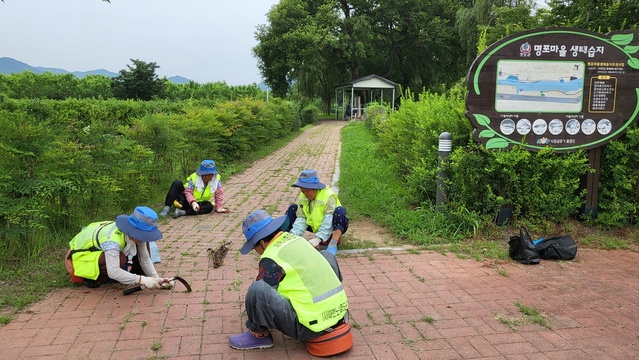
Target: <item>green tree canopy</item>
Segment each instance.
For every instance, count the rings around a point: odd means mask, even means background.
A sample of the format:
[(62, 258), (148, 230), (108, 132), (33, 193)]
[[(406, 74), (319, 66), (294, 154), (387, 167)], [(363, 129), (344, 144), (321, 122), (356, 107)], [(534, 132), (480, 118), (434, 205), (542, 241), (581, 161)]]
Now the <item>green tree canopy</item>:
[(117, 98), (122, 99), (149, 100), (162, 96), (165, 85), (164, 81), (157, 76), (156, 71), (159, 67), (155, 62), (147, 63), (137, 59), (131, 59), (133, 66), (127, 64), (128, 70), (123, 69), (119, 71), (119, 75), (112, 79), (112, 85), (113, 95)]
[(335, 73), (340, 74), (339, 80), (343, 79), (346, 69), (342, 66), (340, 45), (338, 42), (340, 21), (338, 12), (333, 1), (325, 0), (282, 0), (267, 14), (268, 24), (259, 26), (256, 32), (256, 38), (259, 43), (252, 51), (258, 60), (258, 66), (266, 82), (276, 96), (285, 96), (288, 92), (293, 81), (298, 82), (298, 88), (308, 97), (322, 96), (322, 83), (330, 83), (330, 88), (334, 85), (332, 81), (326, 81), (326, 78), (333, 78)]
[(544, 25), (549, 26), (564, 26), (575, 27), (603, 33), (616, 30), (639, 29), (639, 0), (551, 0), (547, 3), (550, 9), (544, 16)]
[(465, 63), (457, 60), (463, 55), (455, 28), (455, 17), (457, 9), (464, 4), (464, 0), (386, 0), (381, 2), (373, 0), (283, 0), (267, 14), (268, 23), (257, 28), (256, 35), (259, 44), (253, 49), (260, 70), (266, 82), (277, 96), (286, 95), (294, 82), (300, 95), (311, 98), (321, 96), (325, 103), (330, 103), (335, 86), (355, 78), (376, 74), (414, 89), (417, 94), (424, 88), (438, 88), (449, 85), (465, 75)]

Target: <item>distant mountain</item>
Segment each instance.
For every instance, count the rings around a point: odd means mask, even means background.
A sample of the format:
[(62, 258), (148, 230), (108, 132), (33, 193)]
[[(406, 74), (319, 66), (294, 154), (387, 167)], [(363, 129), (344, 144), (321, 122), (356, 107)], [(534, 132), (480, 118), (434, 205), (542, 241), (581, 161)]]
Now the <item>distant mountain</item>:
[(2, 57), (0, 60), (0, 73), (7, 74), (16, 73), (20, 73), (26, 70), (30, 70), (34, 73), (42, 73), (42, 71), (25, 63), (6, 57)]
[(114, 77), (119, 75), (119, 73), (110, 72), (110, 71), (103, 69), (100, 69), (96, 70), (92, 70), (83, 72), (75, 71), (72, 73), (79, 78), (82, 78), (89, 75), (101, 75), (109, 77)]
[[(20, 73), (28, 70), (36, 74), (42, 74), (48, 72), (55, 74), (66, 74), (71, 73), (77, 77), (82, 78), (88, 75), (101, 75), (109, 77), (114, 77), (119, 75), (119, 73), (115, 73), (104, 69), (100, 69), (81, 72), (82, 71), (77, 71), (71, 72), (63, 69), (42, 67), (35, 67), (9, 57), (0, 57), (0, 73), (5, 74)], [(189, 79), (179, 76), (173, 76), (168, 78), (168, 80), (176, 84), (184, 84), (189, 82)]]
[(181, 76), (173, 76), (168, 78), (169, 81), (176, 84), (186, 84), (190, 82), (190, 80)]

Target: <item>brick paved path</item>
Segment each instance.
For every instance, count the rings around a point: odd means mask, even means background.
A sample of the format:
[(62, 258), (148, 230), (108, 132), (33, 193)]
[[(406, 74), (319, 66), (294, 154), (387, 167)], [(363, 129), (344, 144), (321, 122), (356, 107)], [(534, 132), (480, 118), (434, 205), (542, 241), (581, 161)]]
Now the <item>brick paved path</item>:
[[(525, 266), (510, 262), (496, 266), (427, 251), (388, 251), (340, 254), (339, 258), (350, 305), (355, 347), (337, 358), (362, 359), (619, 359), (639, 358), (639, 254), (627, 251), (600, 251), (580, 249), (575, 261), (562, 263), (546, 261), (537, 266)], [(175, 291), (142, 291), (134, 295), (122, 296), (123, 285), (110, 285), (96, 289), (78, 288), (58, 290), (0, 329), (2, 344), (1, 359), (310, 359), (303, 344), (275, 331), (275, 348), (244, 352), (228, 347), (228, 336), (244, 331), (242, 309), (244, 293), (255, 276), (258, 258), (255, 252), (243, 257), (238, 251), (243, 241), (240, 225), (246, 215), (259, 207), (281, 215), (298, 192), (289, 187), (302, 169), (315, 168), (324, 182), (330, 183), (340, 151), (339, 132), (345, 122), (325, 122), (307, 131), (282, 149), (238, 175), (225, 179), (226, 203), (233, 213), (171, 219), (161, 225), (165, 238), (159, 243), (163, 260), (157, 267), (161, 276), (181, 275), (192, 283), (193, 293), (186, 293), (179, 284)], [(541, 310), (550, 328), (535, 324), (517, 323), (522, 317), (515, 303)], [(227, 239), (233, 243), (222, 267), (213, 268), (206, 249), (214, 249)]]

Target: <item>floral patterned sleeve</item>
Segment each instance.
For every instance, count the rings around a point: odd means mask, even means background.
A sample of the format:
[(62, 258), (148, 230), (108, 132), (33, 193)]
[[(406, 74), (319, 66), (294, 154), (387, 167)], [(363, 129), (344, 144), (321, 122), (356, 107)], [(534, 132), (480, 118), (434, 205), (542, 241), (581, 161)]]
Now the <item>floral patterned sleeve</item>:
[(259, 265), (259, 271), (255, 281), (263, 280), (268, 284), (276, 289), (284, 278), (285, 274), (284, 270), (273, 260), (269, 258), (261, 258)]

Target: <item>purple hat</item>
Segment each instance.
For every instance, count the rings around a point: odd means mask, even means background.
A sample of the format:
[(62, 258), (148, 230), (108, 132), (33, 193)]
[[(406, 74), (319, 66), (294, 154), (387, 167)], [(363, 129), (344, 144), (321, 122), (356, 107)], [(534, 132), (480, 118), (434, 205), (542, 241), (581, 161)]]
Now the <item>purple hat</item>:
[(311, 189), (322, 189), (327, 186), (321, 182), (320, 182), (316, 170), (305, 170), (301, 172), (301, 173), (296, 183), (293, 184), (292, 187), (297, 187)]
[(115, 221), (117, 228), (127, 235), (143, 242), (149, 242), (158, 240), (162, 238), (162, 234), (157, 227), (158, 221), (157, 213), (151, 208), (144, 206), (138, 206), (131, 215), (124, 214), (117, 216)]

